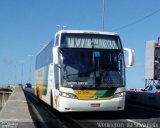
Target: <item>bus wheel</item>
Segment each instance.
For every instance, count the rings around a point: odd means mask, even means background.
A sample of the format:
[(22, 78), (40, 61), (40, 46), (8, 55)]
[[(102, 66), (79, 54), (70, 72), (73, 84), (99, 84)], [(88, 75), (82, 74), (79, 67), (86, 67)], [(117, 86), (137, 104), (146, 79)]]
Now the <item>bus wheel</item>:
[(39, 91), (37, 91), (37, 95), (38, 103), (40, 100), (39, 95)]
[(53, 109), (53, 94), (51, 90), (50, 100), (50, 104)]

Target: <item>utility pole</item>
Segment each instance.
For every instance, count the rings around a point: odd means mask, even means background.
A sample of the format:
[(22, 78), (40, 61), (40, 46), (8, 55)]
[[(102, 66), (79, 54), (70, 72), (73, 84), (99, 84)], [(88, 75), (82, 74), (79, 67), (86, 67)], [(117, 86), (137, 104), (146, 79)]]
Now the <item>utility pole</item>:
[(14, 77), (14, 85), (16, 85), (16, 75), (17, 71), (16, 73), (17, 68), (17, 64), (15, 62), (14, 68), (15, 72), (14, 70), (15, 75), (14, 73), (15, 76)]
[(21, 67), (22, 65), (21, 70), (21, 83), (22, 85), (23, 77), (23, 63), (24, 65), (23, 61), (22, 63)]
[(102, 31), (104, 31), (104, 25), (105, 13), (105, 0), (102, 0)]
[(29, 62), (30, 60), (29, 71), (29, 84), (31, 81), (30, 82), (31, 78), (31, 71), (32, 59), (33, 55), (29, 55), (27, 56), (31, 58), (30, 59)]

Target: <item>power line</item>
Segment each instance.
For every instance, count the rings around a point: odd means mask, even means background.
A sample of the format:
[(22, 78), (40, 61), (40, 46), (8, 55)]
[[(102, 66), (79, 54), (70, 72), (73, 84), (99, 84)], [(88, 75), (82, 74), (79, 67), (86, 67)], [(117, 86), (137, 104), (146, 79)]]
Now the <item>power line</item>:
[(113, 31), (117, 31), (123, 29), (124, 29), (131, 26), (136, 24), (150, 17), (159, 12), (160, 12), (160, 9), (157, 9), (157, 10), (143, 17), (128, 24), (120, 27), (112, 30)]

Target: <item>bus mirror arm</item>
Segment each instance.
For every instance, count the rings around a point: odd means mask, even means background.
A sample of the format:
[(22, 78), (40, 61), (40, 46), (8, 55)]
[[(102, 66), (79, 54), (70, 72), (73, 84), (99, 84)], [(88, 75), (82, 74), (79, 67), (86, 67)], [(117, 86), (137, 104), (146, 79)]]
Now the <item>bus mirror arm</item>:
[(60, 65), (59, 59), (60, 61), (59, 56), (59, 48), (60, 47), (56, 46), (53, 48), (53, 63), (59, 66), (58, 67), (61, 67), (58, 65)]
[(134, 59), (135, 53), (133, 49), (125, 48), (124, 47), (124, 51), (128, 53), (127, 59), (125, 55), (125, 63), (126, 67), (130, 67), (134, 65)]

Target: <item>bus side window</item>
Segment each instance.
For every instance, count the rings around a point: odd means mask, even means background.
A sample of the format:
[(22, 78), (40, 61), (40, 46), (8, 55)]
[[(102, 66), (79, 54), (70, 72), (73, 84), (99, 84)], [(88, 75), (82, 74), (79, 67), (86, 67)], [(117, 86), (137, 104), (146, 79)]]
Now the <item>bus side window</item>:
[(55, 82), (55, 88), (59, 90), (59, 68), (56, 66), (54, 66), (54, 70)]

